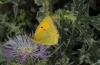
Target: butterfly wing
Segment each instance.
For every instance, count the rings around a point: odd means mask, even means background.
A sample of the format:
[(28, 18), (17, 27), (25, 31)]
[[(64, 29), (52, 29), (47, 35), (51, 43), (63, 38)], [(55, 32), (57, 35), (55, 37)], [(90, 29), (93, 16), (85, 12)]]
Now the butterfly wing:
[(45, 17), (36, 30), (34, 37), (31, 38), (34, 42), (38, 44), (51, 45), (57, 44), (59, 36), (58, 32), (55, 26), (54, 25), (54, 24), (50, 16), (46, 16), (48, 17)]

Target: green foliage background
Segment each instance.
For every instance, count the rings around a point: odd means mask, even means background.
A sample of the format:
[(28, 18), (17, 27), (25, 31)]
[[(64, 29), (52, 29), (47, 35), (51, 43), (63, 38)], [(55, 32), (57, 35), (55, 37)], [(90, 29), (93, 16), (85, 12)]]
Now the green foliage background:
[[(100, 15), (90, 16), (94, 14), (89, 12), (91, 12), (90, 8), (95, 9), (96, 9), (96, 2), (98, 0), (0, 0), (0, 64), (3, 65), (21, 65), (16, 62), (12, 61), (7, 61), (2, 52), (2, 47), (9, 36), (12, 37), (21, 34), (26, 33), (30, 34), (28, 33), (34, 32), (38, 25), (44, 17), (48, 15), (52, 16), (52, 17), (57, 28), (59, 32), (60, 36), (59, 42), (58, 45), (52, 46), (51, 45), (50, 52), (53, 52), (48, 56), (51, 56), (47, 59), (43, 59), (45, 60), (40, 61), (40, 63), (36, 62), (35, 65), (100, 65), (100, 36), (99, 38), (100, 32)], [(26, 65), (32, 65), (28, 62), (26, 62)], [(99, 12), (100, 10), (100, 5), (97, 9)], [(59, 3), (62, 2), (63, 4)]]

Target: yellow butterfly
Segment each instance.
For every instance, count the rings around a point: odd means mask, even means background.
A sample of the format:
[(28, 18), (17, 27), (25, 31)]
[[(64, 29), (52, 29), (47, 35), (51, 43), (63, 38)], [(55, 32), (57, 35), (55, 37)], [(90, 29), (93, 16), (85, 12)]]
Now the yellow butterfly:
[(31, 39), (34, 43), (46, 45), (54, 45), (58, 43), (59, 35), (59, 34), (55, 26), (54, 25), (52, 18), (50, 16), (46, 16), (43, 20), (39, 25), (37, 28), (33, 37), (31, 37)]

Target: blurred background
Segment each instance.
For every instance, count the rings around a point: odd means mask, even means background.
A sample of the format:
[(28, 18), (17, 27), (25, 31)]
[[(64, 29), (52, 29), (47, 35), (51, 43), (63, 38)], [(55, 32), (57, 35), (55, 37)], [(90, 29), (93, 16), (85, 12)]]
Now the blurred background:
[[(50, 15), (53, 19), (54, 23), (58, 30), (60, 35), (60, 38), (58, 42), (58, 45), (52, 46), (50, 47), (48, 51), (51, 52), (52, 55), (46, 59), (45, 60), (47, 61), (41, 60), (40, 63), (36, 62), (35, 61), (35, 65), (100, 65), (100, 26), (100, 0), (0, 0), (0, 65), (21, 65), (13, 60), (9, 62), (3, 54), (2, 49), (8, 39), (8, 37), (12, 38), (18, 35), (25, 34), (23, 33), (29, 34), (33, 32), (34, 33), (37, 27), (42, 20), (46, 15)], [(27, 63), (24, 65), (32, 65)]]

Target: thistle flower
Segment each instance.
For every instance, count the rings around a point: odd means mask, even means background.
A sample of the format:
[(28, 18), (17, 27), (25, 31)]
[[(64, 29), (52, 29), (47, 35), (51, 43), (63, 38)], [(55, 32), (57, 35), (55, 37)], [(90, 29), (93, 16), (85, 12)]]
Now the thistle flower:
[(16, 38), (11, 39), (5, 43), (7, 43), (8, 44), (3, 47), (3, 52), (5, 56), (6, 57), (11, 60), (15, 59), (18, 61), (16, 62), (23, 63), (24, 63), (24, 62), (32, 60), (33, 63), (37, 58), (37, 60), (46, 58), (47, 54), (48, 54), (46, 50), (48, 47), (49, 46), (46, 46), (35, 44), (30, 40), (30, 36), (24, 35), (23, 36), (19, 35), (19, 36), (14, 37)]

